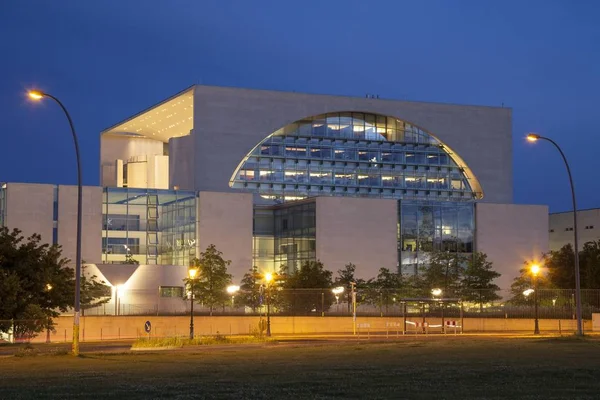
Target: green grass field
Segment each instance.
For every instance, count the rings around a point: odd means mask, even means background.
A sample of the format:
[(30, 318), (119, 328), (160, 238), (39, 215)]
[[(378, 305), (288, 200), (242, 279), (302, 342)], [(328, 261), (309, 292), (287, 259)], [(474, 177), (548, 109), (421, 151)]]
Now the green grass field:
[(579, 340), (572, 338), (532, 338), (460, 337), (408, 338), (395, 342), (298, 345), (286, 343), (244, 347), (219, 348), (197, 347), (174, 352), (118, 354), (89, 354), (82, 358), (60, 355), (0, 358), (0, 399), (90, 398), (107, 399), (175, 399), (208, 398), (258, 399), (277, 398), (295, 399), (350, 398), (375, 399), (381, 398), (434, 399), (600, 399), (600, 339)]

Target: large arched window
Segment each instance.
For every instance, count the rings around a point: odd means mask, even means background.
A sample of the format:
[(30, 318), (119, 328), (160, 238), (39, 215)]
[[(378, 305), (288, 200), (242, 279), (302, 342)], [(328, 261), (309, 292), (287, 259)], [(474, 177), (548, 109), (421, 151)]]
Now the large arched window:
[(424, 199), (457, 201), (478, 199), (484, 197), (480, 185), (463, 161), (446, 146), (429, 133), (409, 123), (393, 117), (367, 113), (351, 112), (339, 112), (320, 115), (303, 119), (277, 130), (256, 146), (241, 162), (230, 180), (231, 187), (260, 193), (263, 197), (284, 201), (316, 196), (375, 197), (401, 199)]

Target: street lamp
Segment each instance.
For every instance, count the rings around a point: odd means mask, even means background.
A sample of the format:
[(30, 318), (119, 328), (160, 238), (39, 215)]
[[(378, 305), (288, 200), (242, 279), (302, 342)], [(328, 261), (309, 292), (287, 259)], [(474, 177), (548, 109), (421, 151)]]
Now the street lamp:
[(231, 299), (232, 306), (232, 310), (234, 307), (234, 301), (235, 295), (240, 289), (240, 287), (235, 285), (231, 285), (227, 287), (227, 293), (231, 295), (232, 301)]
[(435, 288), (431, 290), (431, 294), (435, 297), (439, 297), (442, 293), (442, 289), (438, 288)]
[(74, 306), (73, 333), (72, 350), (73, 355), (79, 356), (79, 339), (80, 317), (80, 302), (81, 268), (81, 247), (82, 225), (82, 176), (79, 149), (77, 137), (73, 122), (66, 108), (56, 97), (44, 92), (36, 90), (32, 90), (27, 93), (31, 99), (37, 101), (41, 100), (43, 97), (47, 97), (55, 101), (62, 109), (68, 120), (73, 138), (75, 147), (78, 177), (78, 193), (77, 216), (76, 247), (76, 259), (75, 278), (76, 282)]
[(194, 310), (193, 312), (194, 304), (194, 284), (195, 278), (198, 272), (198, 268), (189, 268), (188, 272), (190, 284), (190, 335), (190, 340), (194, 340)]
[(266, 285), (267, 308), (267, 323), (266, 336), (269, 337), (271, 336), (270, 321), (270, 289), (271, 283), (273, 280), (273, 275), (270, 273), (265, 273), (264, 278)]
[(343, 293), (344, 291), (344, 287), (340, 286), (341, 287), (336, 287), (332, 289), (332, 292), (335, 296), (336, 300), (336, 304), (339, 304), (339, 295)]
[(545, 140), (553, 144), (559, 152), (565, 164), (569, 179), (571, 189), (573, 209), (573, 224), (574, 246), (575, 282), (575, 294), (577, 321), (577, 335), (582, 336), (583, 334), (582, 311), (581, 299), (580, 276), (579, 264), (578, 243), (577, 214), (577, 210), (575, 190), (570, 168), (565, 155), (556, 142), (549, 138), (533, 133), (529, 133), (527, 136), (527, 140), (531, 142), (535, 142), (538, 140)]
[(350, 282), (351, 288), (352, 307), (353, 323), (353, 335), (356, 335), (356, 282)]
[(540, 334), (539, 328), (538, 315), (538, 275), (540, 271), (539, 265), (533, 264), (530, 268), (533, 278), (534, 287), (533, 291), (534, 297), (534, 309), (535, 317), (534, 330), (534, 334)]

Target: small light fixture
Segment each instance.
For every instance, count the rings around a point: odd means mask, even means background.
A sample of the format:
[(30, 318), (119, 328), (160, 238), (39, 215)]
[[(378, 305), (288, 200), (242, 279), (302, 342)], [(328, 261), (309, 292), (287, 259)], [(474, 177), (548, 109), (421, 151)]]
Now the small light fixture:
[(38, 100), (42, 99), (44, 95), (43, 92), (35, 90), (31, 90), (27, 93), (30, 98), (34, 100)]

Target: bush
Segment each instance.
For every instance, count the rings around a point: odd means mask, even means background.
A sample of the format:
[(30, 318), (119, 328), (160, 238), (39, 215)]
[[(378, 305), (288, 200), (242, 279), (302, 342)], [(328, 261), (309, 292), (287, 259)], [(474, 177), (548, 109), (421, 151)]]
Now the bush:
[(273, 339), (262, 336), (234, 336), (228, 337), (217, 332), (217, 334), (213, 336), (202, 336), (192, 339), (181, 337), (155, 338), (139, 338), (133, 343), (132, 348), (147, 348), (170, 347), (180, 348), (186, 346), (220, 345), (223, 344), (238, 344), (261, 343), (273, 342)]

